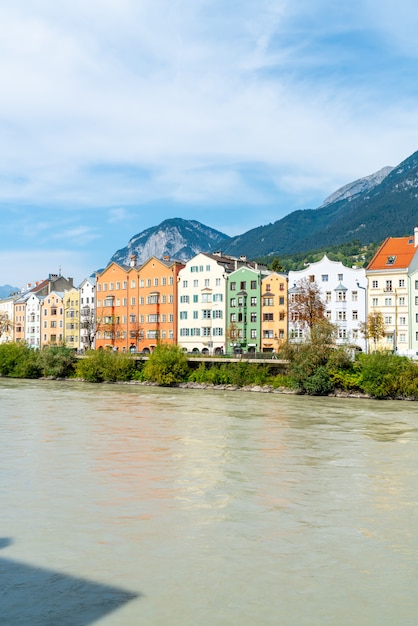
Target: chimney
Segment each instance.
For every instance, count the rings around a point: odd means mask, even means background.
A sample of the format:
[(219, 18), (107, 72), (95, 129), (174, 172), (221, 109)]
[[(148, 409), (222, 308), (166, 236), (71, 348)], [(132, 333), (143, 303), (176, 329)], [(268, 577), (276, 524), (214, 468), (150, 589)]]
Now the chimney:
[(135, 267), (136, 263), (136, 260), (137, 258), (135, 254), (132, 254), (130, 257), (130, 265), (131, 267)]
[(415, 247), (418, 247), (418, 227), (415, 227), (414, 230), (414, 243)]

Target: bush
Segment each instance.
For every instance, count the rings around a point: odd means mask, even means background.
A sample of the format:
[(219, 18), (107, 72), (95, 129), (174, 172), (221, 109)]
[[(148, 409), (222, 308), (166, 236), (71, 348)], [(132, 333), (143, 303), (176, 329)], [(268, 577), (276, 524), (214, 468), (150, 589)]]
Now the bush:
[(360, 384), (363, 391), (372, 396), (378, 398), (417, 397), (418, 385), (418, 370), (417, 366), (406, 358), (384, 352), (375, 352), (377, 353), (367, 355), (361, 354), (358, 358), (358, 362), (360, 370)]
[(180, 346), (174, 345), (159, 344), (153, 351), (144, 367), (144, 375), (145, 379), (160, 384), (158, 385), (168, 386), (182, 382), (187, 380), (189, 375), (189, 368), (186, 355)]
[(76, 375), (90, 382), (110, 382), (125, 381), (137, 379), (137, 371), (136, 362), (129, 354), (123, 353), (100, 350), (92, 351), (87, 352), (85, 356), (78, 360), (76, 368)]
[(11, 342), (0, 345), (0, 375), (3, 376), (17, 378), (40, 378), (41, 372), (37, 359), (36, 353), (24, 343)]
[(49, 346), (44, 348), (40, 351), (36, 352), (36, 359), (41, 375), (45, 377), (64, 378), (73, 376), (75, 371), (76, 359), (74, 351), (64, 346)]

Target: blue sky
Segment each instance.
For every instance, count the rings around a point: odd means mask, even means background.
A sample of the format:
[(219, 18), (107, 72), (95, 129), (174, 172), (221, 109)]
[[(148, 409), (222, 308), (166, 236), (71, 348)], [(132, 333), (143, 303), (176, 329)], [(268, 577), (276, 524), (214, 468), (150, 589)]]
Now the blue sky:
[(3, 0), (0, 7), (0, 77), (2, 88), (0, 103), (0, 283), (22, 286), (59, 270), (79, 283), (86, 275), (105, 265), (116, 250), (126, 245), (132, 236), (171, 217), (195, 219), (232, 236), (277, 220), (295, 209), (317, 208), (336, 188), (388, 165), (396, 165), (418, 149), (418, 5), (411, 0), (389, 3), (372, 0), (353, 0), (345, 5), (335, 0), (100, 0)]

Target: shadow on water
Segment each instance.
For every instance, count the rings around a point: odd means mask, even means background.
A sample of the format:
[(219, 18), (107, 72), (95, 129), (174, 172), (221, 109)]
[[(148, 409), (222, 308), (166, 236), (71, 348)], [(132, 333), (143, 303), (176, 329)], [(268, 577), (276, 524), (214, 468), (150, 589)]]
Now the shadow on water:
[[(0, 558), (0, 624), (6, 626), (18, 625), (27, 626), (88, 626), (130, 601), (141, 596), (116, 587), (90, 581), (42, 568), (36, 567), (4, 558)], [(13, 543), (9, 538), (0, 538), (0, 548), (5, 548)]]

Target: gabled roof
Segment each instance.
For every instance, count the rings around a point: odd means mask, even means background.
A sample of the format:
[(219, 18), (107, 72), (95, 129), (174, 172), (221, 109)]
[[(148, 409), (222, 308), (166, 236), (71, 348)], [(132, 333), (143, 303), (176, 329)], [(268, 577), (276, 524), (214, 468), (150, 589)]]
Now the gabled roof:
[(367, 267), (367, 271), (379, 270), (406, 269), (410, 266), (413, 259), (418, 250), (415, 244), (414, 235), (406, 237), (391, 237), (386, 239), (380, 247)]

